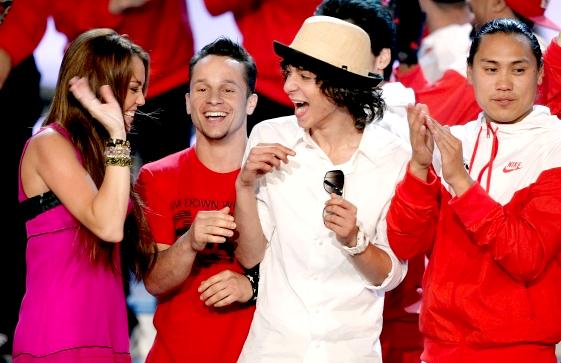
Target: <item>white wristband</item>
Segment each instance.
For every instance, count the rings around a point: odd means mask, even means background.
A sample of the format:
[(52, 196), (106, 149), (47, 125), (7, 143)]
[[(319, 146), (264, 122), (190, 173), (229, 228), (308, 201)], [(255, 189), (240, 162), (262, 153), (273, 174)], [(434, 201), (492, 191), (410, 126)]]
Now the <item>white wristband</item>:
[(354, 256), (359, 254), (365, 251), (369, 244), (369, 242), (367, 236), (363, 233), (361, 229), (359, 227), (357, 234), (357, 241), (355, 246), (353, 247), (342, 246), (343, 250), (345, 250), (350, 256)]

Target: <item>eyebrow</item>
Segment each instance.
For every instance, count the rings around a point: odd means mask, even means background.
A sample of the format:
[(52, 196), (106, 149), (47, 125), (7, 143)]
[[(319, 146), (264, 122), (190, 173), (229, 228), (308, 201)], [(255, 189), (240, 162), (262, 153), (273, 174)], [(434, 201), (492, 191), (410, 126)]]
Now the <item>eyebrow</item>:
[(137, 85), (141, 85), (144, 83), (137, 79), (136, 78), (134, 75), (130, 78), (132, 79), (130, 80), (129, 84), (134, 83), (139, 84)]
[[(530, 64), (530, 61), (524, 58), (525, 59), (518, 59), (513, 61), (507, 64), (513, 65), (524, 64)], [(491, 59), (486, 59), (484, 58), (479, 61), (482, 63), (488, 63), (496, 65), (500, 64), (501, 62)]]
[[(240, 87), (235, 81), (231, 80), (225, 80), (220, 83), (222, 84), (230, 84), (235, 86), (239, 88)], [(199, 80), (194, 80), (193, 83), (195, 84), (204, 83), (208, 83), (206, 79), (201, 79)]]

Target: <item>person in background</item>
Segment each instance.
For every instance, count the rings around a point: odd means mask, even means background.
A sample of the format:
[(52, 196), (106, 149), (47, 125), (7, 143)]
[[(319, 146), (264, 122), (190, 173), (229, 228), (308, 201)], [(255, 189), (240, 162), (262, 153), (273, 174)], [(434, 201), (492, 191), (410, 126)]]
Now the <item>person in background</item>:
[(185, 116), (185, 111), (181, 104), (187, 88), (188, 75), (184, 67), (193, 54), (193, 41), (185, 0), (104, 0), (100, 1), (78, 0), (71, 4), (63, 0), (44, 1), (40, 0), (15, 0), (11, 8), (9, 15), (0, 27), (0, 88), (13, 67), (32, 54), (44, 35), (48, 18), (52, 17), (57, 30), (62, 33), (71, 41), (83, 32), (93, 28), (111, 28), (122, 34), (126, 34), (150, 54), (151, 62), (150, 88), (145, 105), (141, 108), (130, 136), (136, 164), (152, 161), (189, 146), (191, 126), (189, 118)]
[[(419, 1), (401, 0), (390, 0), (387, 5), (392, 13), (396, 29), (396, 45), (394, 61), (398, 60), (398, 67), (409, 67), (418, 64), (418, 52), (423, 34), (423, 30), (425, 22), (425, 15), (420, 7)], [(393, 71), (394, 62), (392, 60), (392, 66), (390, 69), (390, 75)]]
[(418, 65), (406, 66), (400, 65), (396, 70), (396, 79), (415, 90), (416, 101), (428, 105), (434, 118), (447, 125), (463, 124), (476, 118), (481, 110), (474, 97), (466, 97), (466, 94), (473, 95), (473, 89), (467, 80), (465, 60), (469, 49), (472, 16), (467, 2), (463, 0), (419, 0), (420, 7), (426, 15), (426, 29), (428, 33), (421, 41), (418, 57)]
[(561, 121), (545, 106), (533, 106), (537, 89), (543, 78), (542, 54), (537, 39), (526, 25), (517, 20), (501, 18), (485, 24), (474, 37), (468, 57), (468, 76), (474, 87), (475, 95), (483, 111), (476, 120), (463, 126), (443, 127), (432, 118), (426, 105), (418, 104), (409, 108), (412, 155), (406, 176), (398, 186), (388, 212), (388, 239), (397, 256), (404, 259), (421, 254), (431, 254), (424, 279), (420, 321), (425, 340), (422, 361), (429, 363), (486, 362), (556, 362), (555, 344), (561, 340), (561, 295), (558, 285), (561, 275), (561, 226), (558, 222), (561, 217)]
[(249, 328), (254, 309), (251, 302), (255, 301), (258, 267), (244, 276), (244, 271), (234, 257), (236, 221), (232, 215), (236, 200), (235, 181), (239, 172), (247, 139), (246, 121), (256, 106), (257, 97), (254, 93), (257, 70), (252, 58), (241, 46), (225, 38), (220, 38), (201, 49), (189, 63), (190, 89), (185, 98), (187, 111), (191, 115), (196, 131), (196, 145), (142, 167), (137, 183), (137, 188), (145, 204), (147, 218), (159, 252), (155, 267), (144, 279), (147, 290), (159, 299), (154, 318), (156, 337), (146, 362), (176, 362), (221, 363), (236, 362)]
[[(155, 247), (147, 237), (142, 213), (131, 189), (131, 159), (127, 133), (131, 130), (135, 114), (144, 101), (148, 77), (149, 61), (147, 53), (127, 38), (109, 29), (95, 29), (78, 36), (65, 52), (53, 100), (42, 129), (27, 142), (21, 159), (19, 197), (26, 222), (28, 239), (26, 259), (26, 288), (14, 337), (13, 362), (130, 362), (126, 308), (121, 269), (128, 268), (139, 280), (152, 266)], [(130, 264), (121, 267), (121, 257)]]
[(423, 39), (418, 54), (419, 66), (423, 76), (428, 84), (433, 84), (442, 77), (444, 73), (450, 69), (454, 69), (465, 76), (465, 59), (469, 50), (470, 42), (471, 24), (473, 16), (466, 1), (456, 0), (419, 0), (420, 6), (426, 16), (426, 29), (428, 33)]
[(290, 42), (303, 22), (314, 10), (321, 0), (231, 0), (227, 1), (219, 0), (204, 0), (208, 11), (215, 16), (230, 11), (232, 12), (243, 38), (243, 45), (254, 58), (259, 70), (259, 78), (256, 85), (256, 91), (259, 97), (259, 103), (254, 112), (248, 119), (249, 123), (247, 127), (249, 134), (255, 124), (263, 120), (292, 114), (292, 104), (283, 91), (283, 79), (278, 67), (278, 59), (273, 50), (272, 43), (274, 39), (284, 42)]
[(377, 86), (383, 79), (370, 71), (372, 58), (368, 34), (358, 26), (330, 16), (312, 16), (305, 21), (289, 46), (276, 41), (274, 50), (283, 59), (281, 64), (285, 78), (284, 89), (294, 105), (294, 115), (261, 122), (253, 129), (246, 150), (245, 162), (236, 182), (236, 214), (239, 236), (236, 254), (245, 267), (252, 267), (261, 262), (258, 303), (251, 328), (240, 357), (239, 362), (276, 362), (281, 357), (288, 362), (368, 361), (381, 362), (379, 335), (381, 330), (384, 293), (398, 285), (406, 273), (406, 265), (397, 259), (388, 247), (385, 232), (385, 212), (398, 179), (404, 174), (409, 153), (399, 138), (373, 122), (383, 116), (384, 102)]

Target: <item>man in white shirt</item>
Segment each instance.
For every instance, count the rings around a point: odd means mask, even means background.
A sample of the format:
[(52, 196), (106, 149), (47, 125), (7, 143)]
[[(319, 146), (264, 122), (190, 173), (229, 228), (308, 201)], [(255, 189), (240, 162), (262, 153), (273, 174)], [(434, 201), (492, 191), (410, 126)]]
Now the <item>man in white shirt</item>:
[(257, 309), (239, 362), (381, 362), (379, 338), (385, 292), (397, 286), (406, 273), (406, 264), (398, 260), (388, 246), (385, 223), (385, 214), (397, 182), (404, 172), (409, 155), (407, 147), (398, 138), (372, 121), (382, 116), (384, 104), (377, 86), (382, 79), (369, 72), (371, 57), (368, 34), (355, 25), (332, 17), (315, 16), (306, 20), (290, 46), (275, 42), (275, 52), (283, 58), (282, 65), (286, 80), (283, 88), (295, 105), (295, 115), (262, 122), (253, 129), (246, 151), (246, 161), (238, 178), (236, 213), (239, 237), (236, 253), (241, 263), (249, 267), (261, 262), (261, 277)]

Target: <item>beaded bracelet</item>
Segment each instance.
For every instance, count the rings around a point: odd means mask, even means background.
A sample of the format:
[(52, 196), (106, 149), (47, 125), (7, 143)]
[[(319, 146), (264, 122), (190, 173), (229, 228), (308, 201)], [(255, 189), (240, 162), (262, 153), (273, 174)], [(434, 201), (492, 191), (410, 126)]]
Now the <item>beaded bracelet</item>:
[(131, 150), (130, 143), (128, 140), (116, 139), (107, 139), (106, 142), (106, 149), (104, 150), (105, 164), (107, 166), (119, 166), (123, 167), (132, 165)]
[(104, 152), (104, 156), (107, 157), (130, 157), (131, 155), (131, 149), (126, 147), (120, 146), (114, 146), (110, 147), (107, 147)]
[(130, 144), (129, 140), (115, 139), (110, 138), (106, 140), (106, 146), (109, 147), (113, 147), (117, 146), (122, 145), (122, 146), (130, 149)]

